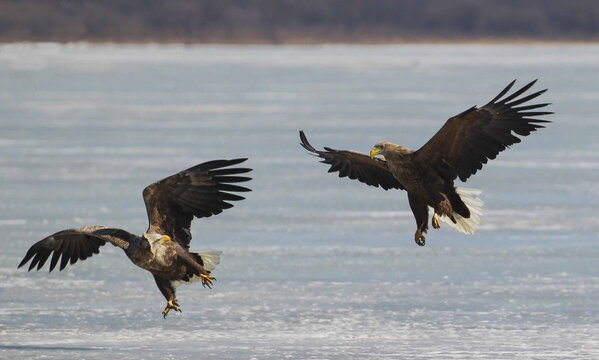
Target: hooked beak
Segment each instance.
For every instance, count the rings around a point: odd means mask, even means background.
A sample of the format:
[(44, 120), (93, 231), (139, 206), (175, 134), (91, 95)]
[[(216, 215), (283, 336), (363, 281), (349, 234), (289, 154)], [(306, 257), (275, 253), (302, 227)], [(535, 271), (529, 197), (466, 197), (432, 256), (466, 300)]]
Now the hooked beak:
[(171, 241), (171, 240), (170, 236), (166, 235), (163, 235), (162, 240), (162, 242), (166, 242)]
[(377, 148), (378, 147), (373, 147), (370, 152), (370, 156), (372, 159), (376, 156), (380, 154), (381, 154), (381, 149)]

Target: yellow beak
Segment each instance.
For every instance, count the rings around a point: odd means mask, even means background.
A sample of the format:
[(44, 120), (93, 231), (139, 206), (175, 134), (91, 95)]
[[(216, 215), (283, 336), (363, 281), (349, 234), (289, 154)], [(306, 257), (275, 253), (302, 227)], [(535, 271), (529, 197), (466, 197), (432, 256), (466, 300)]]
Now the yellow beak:
[(166, 235), (163, 235), (162, 239), (164, 243), (165, 242), (171, 241), (171, 240), (170, 236)]
[(373, 147), (370, 152), (370, 157), (373, 158), (378, 155), (381, 154), (381, 150), (375, 147)]

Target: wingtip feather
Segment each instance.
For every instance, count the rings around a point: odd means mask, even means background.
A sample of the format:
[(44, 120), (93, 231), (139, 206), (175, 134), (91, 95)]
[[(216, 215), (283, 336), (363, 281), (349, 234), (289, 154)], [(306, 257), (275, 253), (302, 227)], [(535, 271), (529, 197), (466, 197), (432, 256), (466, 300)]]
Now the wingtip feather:
[(515, 79), (507, 85), (500, 93), (487, 104), (488, 105), (493, 103), (499, 99), (503, 96), (512, 88), (516, 81), (516, 79)]
[(34, 256), (34, 252), (32, 248), (30, 248), (23, 259), (22, 260), (19, 264), (17, 268), (21, 268), (22, 267)]
[(299, 131), (300, 137), (300, 141), (301, 139), (300, 145), (305, 149), (310, 152), (314, 153), (318, 153), (318, 152), (309, 142), (303, 130), (301, 130)]

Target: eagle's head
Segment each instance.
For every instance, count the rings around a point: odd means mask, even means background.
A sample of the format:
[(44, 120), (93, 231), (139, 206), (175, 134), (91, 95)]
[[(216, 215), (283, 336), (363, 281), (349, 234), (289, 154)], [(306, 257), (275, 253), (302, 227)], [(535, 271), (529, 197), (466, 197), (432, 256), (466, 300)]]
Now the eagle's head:
[(380, 141), (371, 149), (370, 153), (370, 157), (373, 158), (378, 155), (382, 155), (386, 157), (388, 156), (386, 155), (392, 153), (396, 155), (402, 155), (410, 153), (411, 151), (403, 146), (397, 145), (392, 143), (388, 141)]
[(143, 233), (142, 238), (147, 241), (148, 244), (152, 252), (155, 247), (166, 242), (172, 241), (170, 237), (171, 236), (166, 235), (151, 233)]

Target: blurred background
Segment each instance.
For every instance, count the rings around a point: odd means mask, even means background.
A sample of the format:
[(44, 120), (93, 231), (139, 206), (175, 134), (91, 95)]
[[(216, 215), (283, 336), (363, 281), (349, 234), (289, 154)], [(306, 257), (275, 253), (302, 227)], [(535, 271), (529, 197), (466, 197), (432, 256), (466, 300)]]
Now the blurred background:
[[(599, 2), (587, 1), (13, 1), (0, 0), (0, 160), (0, 359), (162, 359), (201, 358), (232, 359), (500, 359), (599, 359), (599, 173), (599, 48), (597, 38)], [(326, 173), (327, 168), (299, 146), (298, 129), (303, 129), (314, 146), (367, 151), (382, 138), (417, 150), (442, 126), (446, 119), (472, 106), (485, 104), (515, 78), (516, 88), (538, 78), (531, 91), (549, 88), (537, 101), (550, 103), (552, 123), (499, 155), (462, 186), (481, 188), (486, 211), (479, 231), (468, 237), (446, 226), (429, 232), (423, 249), (414, 243), (415, 224), (404, 191), (386, 191)], [(108, 225), (140, 234), (148, 227), (141, 191), (148, 184), (205, 160), (248, 156), (247, 166), (253, 168), (248, 197), (220, 215), (192, 222), (192, 250), (223, 250), (212, 291), (197, 284), (177, 289), (183, 312), (161, 317), (164, 301), (149, 273), (131, 264), (119, 250), (106, 244), (99, 254), (59, 272), (29, 272), (15, 267), (33, 243), (58, 230), (85, 225)]]
[(43, 41), (70, 42), (74, 41), (113, 42), (248, 43), (274, 44), (293, 43), (378, 43), (413, 41), (465, 41), (480, 40), (507, 41), (537, 40), (550, 41), (596, 41), (599, 37), (599, 4), (592, 0), (489, 0), (485, 1), (467, 0), (416, 0), (310, 0), (304, 1), (282, 0), (180, 0), (170, 1), (148, 0), (57, 0), (35, 1), (1, 0), (0, 5), (0, 41)]

